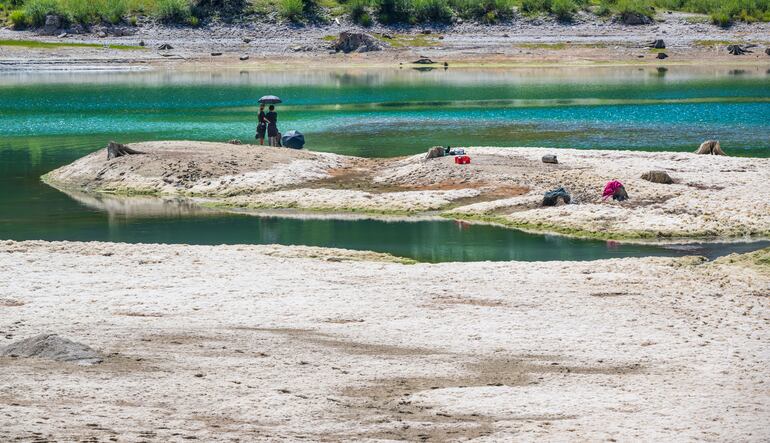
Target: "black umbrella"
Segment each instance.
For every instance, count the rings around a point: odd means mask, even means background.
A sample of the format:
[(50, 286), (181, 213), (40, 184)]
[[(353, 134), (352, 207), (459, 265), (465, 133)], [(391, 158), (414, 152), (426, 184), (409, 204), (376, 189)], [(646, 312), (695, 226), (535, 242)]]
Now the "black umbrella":
[(268, 104), (277, 104), (282, 103), (282, 100), (278, 97), (274, 95), (268, 95), (261, 97), (258, 101), (259, 103)]
[(302, 149), (305, 143), (304, 135), (298, 131), (294, 130), (290, 130), (285, 133), (281, 138), (281, 144), (285, 147), (296, 149)]

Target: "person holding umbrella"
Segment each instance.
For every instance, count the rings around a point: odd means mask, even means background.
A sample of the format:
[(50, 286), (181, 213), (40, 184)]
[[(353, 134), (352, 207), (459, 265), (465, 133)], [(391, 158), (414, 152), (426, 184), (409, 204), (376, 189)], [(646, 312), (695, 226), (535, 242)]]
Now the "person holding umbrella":
[(267, 132), (269, 144), (271, 146), (281, 146), (280, 139), (280, 133), (278, 132), (277, 123), (278, 116), (274, 105), (282, 102), (279, 97), (272, 95), (267, 95), (259, 99), (259, 101), (262, 105), (269, 104), (269, 112), (264, 115), (267, 125)]
[(268, 121), (266, 118), (266, 113), (264, 112), (265, 108), (265, 104), (261, 103), (260, 102), (258, 118), (258, 122), (256, 130), (256, 137), (259, 141), (259, 145), (264, 145), (264, 140), (267, 128)]

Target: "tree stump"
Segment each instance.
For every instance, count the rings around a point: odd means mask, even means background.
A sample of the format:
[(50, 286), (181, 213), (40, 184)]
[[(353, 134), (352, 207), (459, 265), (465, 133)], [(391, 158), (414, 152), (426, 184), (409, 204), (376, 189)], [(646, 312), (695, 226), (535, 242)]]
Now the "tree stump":
[(726, 153), (721, 149), (720, 144), (718, 140), (708, 140), (703, 142), (695, 153), (705, 155), (726, 155)]
[(143, 152), (137, 151), (128, 147), (128, 146), (111, 141), (107, 146), (108, 160), (109, 160), (126, 155), (143, 154)]
[(747, 53), (751, 53), (754, 51), (751, 51), (746, 48), (744, 48), (739, 45), (728, 45), (727, 48), (728, 52), (733, 55), (743, 55)]

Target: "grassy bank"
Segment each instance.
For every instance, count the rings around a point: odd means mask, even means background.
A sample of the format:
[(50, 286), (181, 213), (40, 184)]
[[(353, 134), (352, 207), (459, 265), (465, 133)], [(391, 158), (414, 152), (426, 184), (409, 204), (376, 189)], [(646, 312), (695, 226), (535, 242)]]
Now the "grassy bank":
[(140, 46), (118, 45), (108, 45), (85, 43), (53, 42), (45, 42), (30, 40), (0, 40), (0, 47), (17, 47), (34, 48), (38, 49), (43, 48), (89, 47), (96, 48), (102, 48), (106, 47), (110, 49), (125, 50), (139, 50), (146, 49)]
[(139, 20), (147, 19), (194, 26), (212, 18), (245, 20), (263, 18), (277, 11), (284, 20), (301, 23), (310, 22), (325, 22), (337, 16), (347, 16), (357, 23), (367, 27), (377, 22), (384, 24), (433, 24), (450, 23), (459, 19), (489, 24), (508, 21), (515, 16), (551, 15), (562, 21), (570, 21), (580, 11), (606, 17), (613, 16), (625, 21), (651, 20), (659, 10), (672, 10), (706, 14), (713, 23), (725, 26), (737, 21), (749, 22), (770, 21), (770, 0), (5, 0), (0, 9), (8, 23), (17, 29), (43, 26), (46, 15), (57, 14), (66, 22), (88, 25), (99, 23), (124, 23), (136, 25)]

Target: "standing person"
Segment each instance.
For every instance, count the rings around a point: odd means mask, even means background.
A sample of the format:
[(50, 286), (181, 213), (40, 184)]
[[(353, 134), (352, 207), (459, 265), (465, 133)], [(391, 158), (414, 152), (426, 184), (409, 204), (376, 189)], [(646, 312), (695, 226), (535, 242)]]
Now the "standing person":
[(265, 106), (262, 102), (259, 107), (258, 119), (256, 131), (256, 137), (259, 141), (259, 145), (264, 145), (264, 140), (267, 127), (268, 120), (266, 118), (266, 113), (264, 112)]
[(275, 106), (271, 104), (269, 107), (269, 112), (265, 116), (267, 123), (267, 133), (269, 140), (270, 146), (280, 146), (279, 134), (277, 126), (277, 120), (278, 116), (276, 111), (275, 113)]

